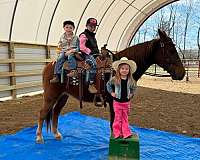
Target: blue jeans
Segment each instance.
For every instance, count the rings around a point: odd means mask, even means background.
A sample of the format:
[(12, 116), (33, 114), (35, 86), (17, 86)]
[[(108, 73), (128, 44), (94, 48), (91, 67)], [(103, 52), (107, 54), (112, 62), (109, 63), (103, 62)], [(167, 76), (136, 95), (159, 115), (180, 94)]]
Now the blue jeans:
[(76, 61), (76, 60), (74, 55), (71, 55), (65, 56), (65, 53), (63, 52), (62, 51), (59, 57), (58, 56), (57, 62), (54, 69), (54, 74), (61, 74), (63, 65), (65, 61), (67, 61), (69, 66), (70, 70), (75, 69), (76, 69), (76, 64), (77, 66)]
[(94, 57), (93, 56), (93, 55), (84, 54), (85, 59), (86, 63), (88, 63), (91, 67), (88, 74), (89, 77), (85, 79), (89, 79), (86, 81), (90, 81), (88, 82), (93, 83), (95, 81), (96, 71), (96, 61)]

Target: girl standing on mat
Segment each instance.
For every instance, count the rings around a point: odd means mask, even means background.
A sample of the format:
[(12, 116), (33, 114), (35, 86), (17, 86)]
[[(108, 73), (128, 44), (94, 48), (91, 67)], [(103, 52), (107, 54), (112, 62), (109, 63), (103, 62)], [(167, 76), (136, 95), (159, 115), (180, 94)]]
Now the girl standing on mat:
[(113, 104), (115, 115), (113, 126), (113, 134), (114, 138), (130, 138), (132, 135), (131, 131), (129, 127), (128, 119), (128, 115), (130, 111), (130, 100), (134, 95), (136, 88), (136, 81), (132, 78), (132, 74), (136, 71), (137, 67), (135, 62), (131, 60), (129, 60), (125, 57), (122, 57), (120, 60), (113, 62), (112, 66), (116, 72), (115, 76), (110, 79), (107, 84), (107, 89), (113, 98), (114, 99)]

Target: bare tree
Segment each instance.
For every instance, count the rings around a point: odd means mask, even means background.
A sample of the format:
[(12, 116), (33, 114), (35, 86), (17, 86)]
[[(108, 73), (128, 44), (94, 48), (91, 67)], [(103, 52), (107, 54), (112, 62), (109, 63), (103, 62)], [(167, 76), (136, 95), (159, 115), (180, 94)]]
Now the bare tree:
[(165, 12), (161, 10), (160, 14), (161, 12), (161, 15), (160, 20), (158, 26), (161, 30), (163, 30), (168, 34), (166, 35), (170, 35), (170, 34), (174, 27), (176, 20), (175, 22), (176, 18), (176, 11), (175, 11), (173, 6), (171, 4), (169, 9), (170, 11), (170, 13), (168, 17), (166, 17)]
[(198, 52), (197, 59), (199, 59), (200, 57), (200, 39), (199, 41), (200, 35), (200, 26), (198, 29), (197, 40)]
[(144, 35), (143, 38), (144, 43), (146, 40), (147, 30), (147, 26), (146, 25), (143, 35)]
[(140, 43), (141, 32), (139, 30), (138, 34), (138, 38), (137, 43)]
[(186, 47), (186, 43), (187, 31), (189, 22), (189, 18), (192, 10), (192, 0), (189, 0), (189, 5), (187, 10), (186, 11), (185, 28), (184, 26), (184, 36), (183, 39), (184, 37), (183, 45), (183, 49), (185, 53)]

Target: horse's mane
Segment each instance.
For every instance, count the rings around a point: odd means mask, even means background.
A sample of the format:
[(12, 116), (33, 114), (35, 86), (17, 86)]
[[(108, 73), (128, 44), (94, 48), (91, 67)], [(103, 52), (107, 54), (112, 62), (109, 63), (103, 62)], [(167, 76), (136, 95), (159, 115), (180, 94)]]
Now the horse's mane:
[[(150, 58), (152, 53), (153, 54), (159, 41), (161, 40), (159, 39), (154, 39), (149, 41), (148, 41), (134, 45), (123, 50), (119, 52), (118, 52), (116, 56), (119, 57), (116, 59), (119, 59), (124, 56), (128, 58), (129, 59), (135, 60), (136, 61), (138, 65), (145, 66), (147, 62), (148, 61), (146, 61), (149, 56)], [(148, 60), (150, 60), (149, 58)]]
[(126, 57), (131, 60), (133, 60), (135, 61), (137, 65), (137, 69), (135, 73), (133, 74), (133, 78), (136, 80), (138, 80), (144, 73), (148, 67), (152, 64), (153, 64), (154, 59), (153, 59), (155, 51), (158, 47), (158, 45), (160, 41), (160, 39), (155, 39), (141, 43), (135, 45), (127, 48), (117, 53), (114, 56), (113, 60), (118, 60), (122, 57)]

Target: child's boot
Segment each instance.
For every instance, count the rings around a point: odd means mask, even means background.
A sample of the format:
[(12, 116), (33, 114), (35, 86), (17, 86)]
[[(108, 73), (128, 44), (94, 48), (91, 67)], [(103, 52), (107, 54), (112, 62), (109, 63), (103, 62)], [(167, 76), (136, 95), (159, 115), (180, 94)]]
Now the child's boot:
[(97, 90), (94, 84), (92, 83), (90, 83), (88, 89), (89, 92), (92, 93), (97, 93)]
[(50, 80), (50, 83), (58, 83), (59, 81), (59, 79), (57, 75), (54, 75), (53, 79)]
[(67, 77), (75, 77), (76, 75), (76, 71), (75, 70), (71, 70), (67, 75)]

